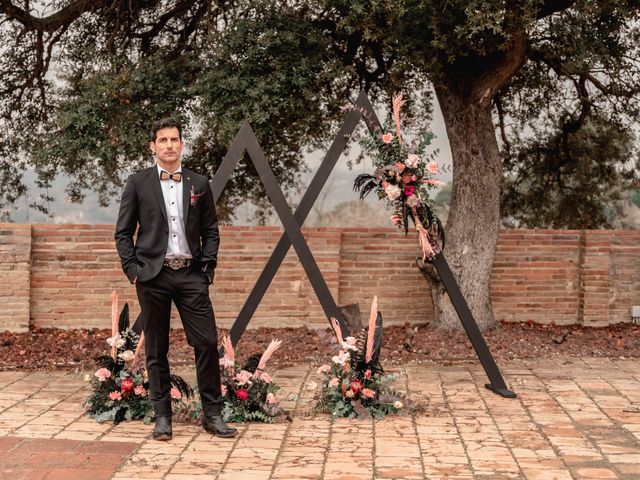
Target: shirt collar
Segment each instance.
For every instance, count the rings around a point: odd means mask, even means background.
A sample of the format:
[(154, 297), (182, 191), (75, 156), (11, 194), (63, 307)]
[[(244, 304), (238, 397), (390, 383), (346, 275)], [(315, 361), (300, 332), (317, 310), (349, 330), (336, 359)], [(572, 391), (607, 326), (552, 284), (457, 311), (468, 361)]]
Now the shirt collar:
[[(163, 171), (167, 171), (165, 170), (158, 165), (160, 164), (156, 164), (157, 169), (158, 173), (158, 176), (160, 176), (160, 173)], [(180, 165), (178, 169), (174, 172), (172, 173), (182, 173), (182, 165)], [(167, 173), (169, 173), (168, 171)]]

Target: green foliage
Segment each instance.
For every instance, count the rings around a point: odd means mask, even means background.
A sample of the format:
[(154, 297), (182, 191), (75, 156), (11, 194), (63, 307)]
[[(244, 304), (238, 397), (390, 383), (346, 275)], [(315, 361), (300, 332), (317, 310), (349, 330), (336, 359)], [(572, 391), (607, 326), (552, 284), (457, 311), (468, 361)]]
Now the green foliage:
[[(116, 423), (126, 420), (142, 419), (147, 423), (153, 416), (153, 409), (147, 393), (149, 387), (148, 382), (144, 377), (142, 371), (134, 371), (128, 368), (124, 368), (116, 375), (112, 374), (109, 378), (102, 380), (94, 376), (91, 380), (92, 391), (85, 403), (88, 416), (99, 422), (110, 421)], [(129, 378), (131, 388), (124, 388), (122, 381)], [(118, 398), (110, 398), (110, 394), (118, 394)]]
[(527, 227), (594, 228), (610, 227), (615, 219), (607, 213), (618, 199), (638, 181), (639, 154), (637, 138), (633, 125), (637, 124), (640, 112), (638, 73), (638, 12), (636, 4), (622, 1), (602, 2), (578, 1), (573, 7), (541, 21), (529, 36), (530, 51), (529, 60), (496, 98), (502, 131), (501, 137), (506, 179), (502, 198), (503, 214), (508, 223)]
[[(225, 421), (234, 422), (256, 422), (269, 423), (273, 422), (275, 417), (286, 414), (280, 407), (276, 395), (280, 388), (263, 368), (270, 357), (280, 346), (280, 341), (273, 340), (263, 355), (254, 355), (249, 357), (242, 368), (235, 360), (235, 353), (230, 338), (225, 336), (223, 343), (225, 354), (221, 362), (221, 384), (223, 405), (222, 410), (222, 415)], [(200, 420), (202, 413), (202, 406), (200, 402), (193, 400), (189, 402), (181, 402), (177, 410), (179, 417), (188, 420)]]
[(390, 384), (397, 379), (395, 375), (386, 375), (378, 364), (365, 364), (362, 355), (362, 349), (357, 346), (354, 338), (349, 337), (343, 344), (339, 354), (333, 357), (331, 364), (321, 366), (317, 371), (323, 377), (321, 387), (316, 396), (315, 410), (330, 413), (336, 417), (359, 418), (381, 418), (390, 413), (401, 414), (411, 407), (411, 402), (403, 395), (396, 392), (390, 388)]
[[(485, 93), (494, 100), (507, 173), (518, 185), (548, 185), (550, 158), (557, 157), (575, 166), (560, 173), (565, 184), (578, 185), (594, 168), (591, 130), (608, 122), (607, 133), (617, 146), (607, 150), (607, 168), (630, 172), (629, 159), (636, 159), (636, 141), (628, 127), (638, 121), (638, 49), (640, 34), (637, 2), (581, 0), (574, 2), (526, 0), (515, 4), (485, 0), (313, 0), (294, 2), (263, 0), (136, 2), (84, 2), (81, 12), (67, 8), (72, 0), (54, 1), (38, 6), (61, 14), (34, 23), (35, 11), (8, 12), (6, 4), (0, 5), (0, 71), (4, 82), (0, 92), (0, 126), (5, 133), (0, 139), (0, 202), (5, 219), (26, 191), (20, 177), (27, 167), (36, 170), (43, 195), (31, 205), (46, 212), (50, 182), (60, 173), (69, 174), (68, 198), (80, 202), (87, 189), (95, 190), (104, 205), (116, 199), (125, 176), (150, 162), (146, 133), (153, 120), (170, 113), (188, 122), (190, 151), (184, 161), (190, 167), (212, 176), (242, 120), (249, 118), (284, 190), (295, 190), (302, 167), (301, 154), (306, 148), (325, 144), (344, 114), (339, 108), (363, 87), (378, 104), (385, 103), (398, 91), (412, 92), (407, 114), (424, 125), (431, 117), (432, 86), (453, 91), (472, 102)], [(610, 192), (628, 188), (632, 174), (603, 175), (598, 189), (593, 181), (586, 187), (558, 190), (545, 201), (514, 200), (526, 194), (509, 183), (504, 199), (505, 213), (522, 224), (567, 226), (569, 205), (585, 210), (571, 225), (606, 225), (599, 213)], [(222, 219), (231, 220), (235, 206), (248, 199), (257, 204), (260, 216), (268, 205), (251, 164), (242, 162), (218, 205)]]
[[(576, 228), (595, 228), (610, 227), (613, 218), (607, 206), (622, 198), (626, 186), (631, 185), (640, 165), (634, 146), (634, 137), (629, 127), (613, 124), (611, 120), (592, 116), (576, 131), (565, 136), (554, 131), (541, 133), (523, 142), (518, 157), (507, 157), (505, 164), (513, 174), (506, 179), (503, 194), (503, 213), (517, 225), (533, 227)], [(621, 164), (620, 159), (629, 159), (625, 164)]]

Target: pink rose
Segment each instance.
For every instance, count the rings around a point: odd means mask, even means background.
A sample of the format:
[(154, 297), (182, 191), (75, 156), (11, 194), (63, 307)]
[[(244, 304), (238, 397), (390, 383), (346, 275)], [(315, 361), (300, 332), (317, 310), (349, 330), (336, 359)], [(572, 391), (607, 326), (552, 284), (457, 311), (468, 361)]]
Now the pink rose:
[(410, 173), (403, 173), (401, 179), (402, 177), (402, 181), (404, 184), (408, 184), (413, 181), (411, 178), (415, 176), (410, 174)]
[(121, 381), (121, 390), (123, 393), (127, 393), (133, 391), (134, 387), (134, 383), (132, 379), (129, 377), (125, 378)]
[(399, 162), (398, 161), (395, 165), (396, 170), (398, 173), (402, 173), (404, 171), (405, 167), (405, 166), (403, 163)]
[(333, 377), (328, 383), (329, 388), (330, 387), (334, 387), (338, 385), (339, 384), (339, 380), (337, 377)]
[(356, 379), (355, 379), (350, 382), (350, 391), (351, 389), (354, 393), (355, 394), (359, 393), (362, 389), (363, 386), (361, 381)]
[(122, 398), (122, 396), (120, 392), (116, 391), (111, 391), (108, 396), (110, 400), (117, 401), (121, 400)]
[(388, 144), (391, 143), (393, 139), (393, 135), (390, 133), (386, 133), (381, 136), (382, 143)]
[(426, 166), (426, 168), (429, 172), (433, 174), (437, 173), (438, 169), (438, 167), (436, 163), (434, 162), (429, 162)]
[(182, 394), (181, 393), (176, 387), (172, 387), (170, 391), (170, 395), (172, 399), (176, 400), (180, 400), (182, 398)]
[(245, 370), (241, 370), (236, 376), (236, 379), (238, 383), (238, 385), (243, 385), (247, 383), (252, 378), (253, 374), (250, 372)]
[(277, 401), (275, 396), (273, 393), (269, 392), (266, 397), (266, 403), (269, 404), (273, 404)]
[(381, 183), (381, 185), (383, 189), (388, 188), (386, 187), (390, 184), (385, 180), (384, 179)]
[(106, 368), (101, 368), (95, 372), (94, 375), (101, 382), (105, 381), (106, 380), (111, 376), (111, 371)]
[(417, 181), (417, 177), (415, 174), (411, 176), (411, 181), (413, 182)]
[(362, 395), (367, 398), (371, 398), (375, 397), (375, 391), (371, 389), (367, 388), (364, 388), (362, 391)]
[(239, 400), (244, 401), (246, 401), (249, 397), (249, 395), (248, 390), (244, 389), (238, 389), (236, 392), (236, 396)]
[(317, 369), (317, 373), (319, 374), (322, 374), (330, 370), (330, 366), (326, 364), (321, 366)]
[(137, 395), (141, 396), (145, 396), (146, 395), (146, 391), (145, 388), (141, 385), (134, 387), (134, 393)]
[(407, 197), (412, 196), (415, 192), (415, 187), (411, 185), (409, 185), (404, 188), (404, 193)]
[(221, 394), (222, 396), (226, 396), (227, 392), (227, 386), (223, 384), (222, 386), (221, 384)]
[(372, 375), (372, 373), (370, 369), (367, 369), (364, 374), (365, 379), (370, 379)]

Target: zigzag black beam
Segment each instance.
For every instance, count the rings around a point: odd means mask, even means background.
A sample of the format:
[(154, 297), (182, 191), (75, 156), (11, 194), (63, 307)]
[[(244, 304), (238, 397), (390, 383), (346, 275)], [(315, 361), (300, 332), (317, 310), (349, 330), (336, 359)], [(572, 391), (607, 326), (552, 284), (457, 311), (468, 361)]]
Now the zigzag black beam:
[[(295, 212), (294, 217), (298, 225), (303, 225), (314, 204), (348, 142), (361, 117), (360, 112), (353, 110), (347, 116), (304, 195)], [(249, 323), (285, 257), (291, 245), (289, 238), (285, 232), (280, 238), (276, 246), (232, 326), (230, 331), (230, 335), (233, 345), (236, 345)], [(361, 92), (356, 101), (356, 105), (365, 108), (369, 101), (365, 93)], [(242, 149), (237, 154), (233, 149), (233, 145), (240, 142), (234, 142), (228, 155), (241, 155)], [(345, 335), (348, 333), (348, 326), (342, 321), (341, 327)], [(214, 198), (218, 198), (214, 189)], [(341, 315), (337, 319), (343, 320)]]
[(515, 398), (516, 394), (512, 391), (508, 389), (496, 363), (490, 352), (482, 334), (450, 269), (442, 252), (434, 257), (433, 263), (452, 303), (460, 319), (464, 329), (491, 383), (485, 385), (485, 387), (503, 397), (508, 398)]
[[(449, 266), (442, 252), (435, 257), (433, 264), (458, 315), (465, 331), (491, 383), (484, 386), (490, 390), (506, 398), (515, 398), (516, 394), (508, 389), (483, 337)], [(372, 133), (382, 126), (371, 104), (367, 99), (361, 105), (364, 120)]]
[[(348, 332), (340, 313), (301, 233), (299, 227), (305, 220), (361, 117), (365, 120), (370, 132), (380, 128), (381, 124), (365, 92), (360, 92), (356, 102), (358, 110), (350, 112), (293, 216), (292, 236), (297, 237), (297, 244), (302, 239), (302, 245), (294, 246), (327, 316), (335, 316), (341, 324), (343, 331)], [(439, 253), (433, 263), (441, 279), (476, 353), (491, 383), (484, 386), (505, 398), (513, 398), (517, 395), (507, 388), (498, 368), (474, 319), (444, 256)], [(232, 327), (230, 335), (235, 346), (247, 326), (287, 253), (291, 243), (285, 219), (276, 208), (285, 230)], [(282, 197), (282, 204), (286, 205), (286, 202), (251, 128), (246, 121), (239, 131), (212, 182), (213, 197), (217, 201), (248, 143), (250, 137), (262, 158), (262, 163), (270, 173), (277, 191), (273, 193)], [(303, 260), (298, 250), (307, 250), (311, 261)], [(317, 287), (310, 271), (317, 282), (316, 271), (321, 285)], [(292, 217), (288, 207), (284, 216)], [(335, 309), (336, 315), (327, 314)], [(250, 154), (255, 165), (255, 158)], [(266, 188), (265, 179), (261, 177)], [(274, 203), (274, 199), (268, 194)]]
[(333, 317), (338, 320), (342, 329), (346, 328), (341, 314), (319, 269), (311, 251), (296, 221), (273, 173), (255, 136), (252, 131), (248, 139), (247, 151), (254, 161), (255, 168), (265, 188), (284, 227), (285, 232), (293, 246), (328, 319)]

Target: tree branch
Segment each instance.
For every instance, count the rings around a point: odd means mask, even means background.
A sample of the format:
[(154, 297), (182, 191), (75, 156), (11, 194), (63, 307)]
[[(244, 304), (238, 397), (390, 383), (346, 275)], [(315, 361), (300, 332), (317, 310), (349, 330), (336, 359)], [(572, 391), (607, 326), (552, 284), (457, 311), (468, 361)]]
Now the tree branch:
[(20, 23), (28, 30), (44, 32), (53, 32), (68, 24), (79, 17), (86, 12), (95, 11), (112, 4), (116, 0), (77, 0), (58, 11), (46, 17), (37, 17), (32, 15), (27, 11), (19, 7), (15, 6), (11, 0), (0, 0), (0, 13), (3, 13), (7, 18), (16, 20)]
[(157, 36), (159, 32), (163, 29), (170, 20), (189, 10), (189, 8), (195, 3), (191, 1), (180, 1), (172, 9), (161, 15), (157, 22), (148, 30), (139, 34), (135, 34), (132, 36), (138, 37), (142, 39), (142, 51), (148, 52), (150, 46), (151, 40)]
[(502, 105), (502, 101), (500, 95), (495, 95), (494, 101), (498, 115), (501, 138), (503, 142), (505, 149), (505, 153), (508, 155), (511, 151), (511, 145), (508, 139), (506, 134), (505, 121), (505, 113)]
[(527, 39), (525, 29), (519, 29), (511, 33), (510, 41), (507, 47), (504, 51), (500, 51), (490, 57), (476, 60), (483, 62), (486, 67), (482, 70), (482, 74), (471, 80), (471, 98), (481, 104), (489, 105), (494, 97), (500, 90), (518, 71), (526, 61), (526, 51)]
[(541, 19), (549, 16), (556, 13), (566, 10), (575, 4), (575, 0), (545, 0), (540, 8), (537, 13), (536, 18)]
[(609, 95), (611, 92), (609, 87), (604, 84), (589, 71), (581, 71), (569, 62), (564, 62), (559, 58), (548, 54), (541, 50), (531, 49), (528, 56), (530, 60), (544, 63), (554, 70), (558, 76), (572, 77), (577, 76), (583, 80), (587, 80), (605, 95)]

